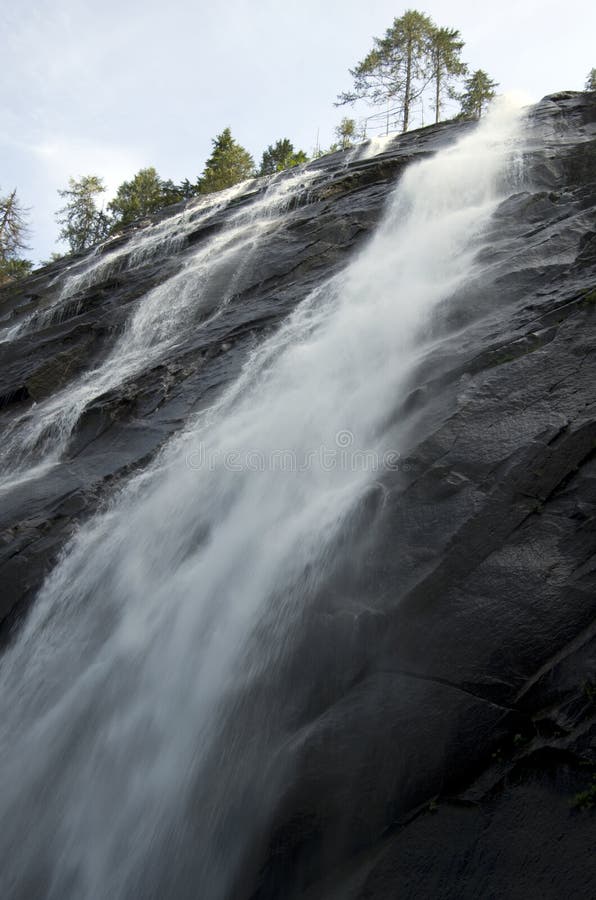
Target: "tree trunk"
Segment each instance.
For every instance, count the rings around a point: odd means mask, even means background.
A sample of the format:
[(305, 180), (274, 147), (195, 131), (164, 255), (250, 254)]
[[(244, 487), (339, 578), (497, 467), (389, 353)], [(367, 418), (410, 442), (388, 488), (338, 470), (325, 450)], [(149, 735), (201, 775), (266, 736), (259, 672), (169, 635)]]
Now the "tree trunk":
[(404, 93), (403, 116), (402, 133), (407, 132), (409, 121), (409, 112), (411, 88), (412, 70), (412, 57), (413, 51), (411, 38), (409, 39), (407, 45), (406, 51), (407, 55), (406, 60), (406, 75)]

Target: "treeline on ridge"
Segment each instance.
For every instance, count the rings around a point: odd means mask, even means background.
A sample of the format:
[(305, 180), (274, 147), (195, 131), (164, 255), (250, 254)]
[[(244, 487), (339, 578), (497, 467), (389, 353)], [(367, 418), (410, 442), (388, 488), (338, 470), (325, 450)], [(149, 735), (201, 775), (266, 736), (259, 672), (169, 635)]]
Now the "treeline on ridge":
[[(326, 151), (316, 146), (313, 157), (347, 149), (376, 131), (407, 131), (414, 124), (424, 124), (424, 112), (430, 108), (433, 122), (440, 123), (448, 100), (460, 102), (456, 118), (471, 119), (480, 118), (495, 95), (497, 84), (482, 68), (471, 71), (462, 58), (464, 43), (458, 30), (438, 25), (425, 13), (410, 9), (395, 19), (382, 37), (374, 37), (372, 48), (349, 72), (353, 80), (353, 88), (338, 95), (335, 106), (354, 105), (361, 101), (374, 111), (358, 119), (345, 116), (335, 129), (336, 140)], [(225, 189), (251, 177), (270, 175), (308, 161), (306, 152), (296, 149), (288, 138), (280, 139), (263, 152), (260, 166), (256, 167), (250, 153), (236, 141), (228, 126), (213, 140), (212, 152), (200, 176), (193, 181), (186, 178), (180, 183), (162, 179), (154, 167), (142, 168), (132, 179), (121, 184), (112, 200), (104, 206), (101, 201), (106, 189), (103, 179), (94, 174), (69, 179), (68, 186), (58, 192), (64, 203), (55, 216), (60, 227), (59, 240), (68, 244), (68, 253), (83, 251), (140, 218), (192, 197)], [(0, 190), (0, 285), (28, 274), (34, 265), (22, 255), (27, 248), (28, 211), (22, 207), (15, 189), (3, 196)], [(592, 68), (584, 85), (586, 90), (596, 90), (596, 71)]]

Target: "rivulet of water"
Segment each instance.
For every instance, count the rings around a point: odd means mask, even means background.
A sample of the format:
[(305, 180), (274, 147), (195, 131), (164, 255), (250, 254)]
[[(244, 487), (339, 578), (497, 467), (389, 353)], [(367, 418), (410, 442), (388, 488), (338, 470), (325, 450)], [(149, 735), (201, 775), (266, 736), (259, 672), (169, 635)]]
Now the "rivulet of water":
[[(317, 173), (300, 168), (273, 178), (263, 192), (249, 205), (231, 211), (225, 227), (202, 243), (188, 259), (181, 270), (149, 292), (142, 300), (113, 349), (99, 366), (87, 371), (78, 379), (14, 420), (5, 433), (0, 453), (0, 490), (10, 489), (12, 485), (42, 472), (59, 459), (80, 416), (88, 404), (105, 392), (123, 383), (157, 360), (165, 358), (184, 334), (184, 329), (191, 322), (210, 320), (221, 313), (232, 297), (239, 278), (266, 236), (279, 226), (288, 207), (299, 193), (305, 192)], [(216, 195), (217, 201), (199, 212), (203, 220), (211, 217), (245, 191), (247, 186), (243, 183)], [(170, 246), (177, 227), (171, 226), (158, 243), (150, 229), (134, 252), (156, 253), (156, 246)], [(109, 258), (94, 257), (89, 271), (68, 277), (62, 292), (69, 296), (73, 280), (98, 278), (98, 267), (114, 265)]]

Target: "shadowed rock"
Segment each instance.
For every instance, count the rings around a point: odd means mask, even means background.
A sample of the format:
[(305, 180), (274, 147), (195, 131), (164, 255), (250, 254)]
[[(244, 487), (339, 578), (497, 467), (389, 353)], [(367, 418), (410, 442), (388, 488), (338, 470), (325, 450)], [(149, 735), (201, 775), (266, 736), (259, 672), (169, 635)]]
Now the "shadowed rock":
[[(299, 611), (282, 659), (228, 701), (248, 733), (261, 729), (245, 756), (257, 775), (241, 792), (221, 835), (222, 847), (241, 829), (245, 845), (229, 900), (386, 900), (390, 898), (589, 897), (596, 883), (594, 854), (596, 641), (596, 95), (563, 92), (536, 105), (527, 124), (524, 184), (497, 209), (484, 259), (492, 262), (489, 282), (479, 277), (435, 311), (427, 348), (385, 428), (388, 447), (397, 424), (408, 429), (407, 448), (396, 471), (383, 471), (365, 503), (337, 540), (333, 561), (308, 609)], [(0, 572), (5, 641), (9, 639), (75, 525), (97, 510), (123, 478), (149, 461), (166, 440), (234, 378), (259, 340), (277, 326), (309, 291), (345, 264), (371, 233), (404, 166), (456, 139), (470, 123), (450, 123), (406, 134), (372, 159), (349, 162), (340, 153), (312, 164), (321, 173), (289, 208), (284, 223), (243, 267), (223, 312), (215, 318), (197, 310), (169, 354), (91, 401), (79, 419), (63, 459), (45, 474), (2, 497)], [(224, 227), (229, 208), (189, 233), (174, 253), (108, 274), (61, 305), (59, 314), (0, 345), (0, 421), (5, 426), (106, 358), (144, 294), (170, 277), (208, 237)], [(53, 306), (68, 261), (61, 260), (0, 294), (0, 323), (8, 327)], [(155, 860), (139, 895), (210, 900), (208, 887), (197, 885), (191, 823), (172, 869)], [(237, 774), (225, 759), (213, 760), (214, 777), (232, 786)], [(264, 188), (258, 181), (233, 203), (250, 205)], [(274, 620), (264, 622), (254, 641), (275, 641)], [(189, 814), (205, 800), (199, 786), (189, 790)], [(104, 250), (127, 247), (139, 222)], [(147, 221), (152, 225), (179, 211), (177, 206)], [(271, 710), (263, 731), (261, 709)]]

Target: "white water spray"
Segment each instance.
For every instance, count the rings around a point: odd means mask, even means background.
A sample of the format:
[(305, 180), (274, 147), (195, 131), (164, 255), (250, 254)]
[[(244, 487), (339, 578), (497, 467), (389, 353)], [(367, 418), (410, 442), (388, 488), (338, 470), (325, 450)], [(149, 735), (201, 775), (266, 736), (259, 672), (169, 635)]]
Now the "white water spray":
[[(221, 314), (233, 297), (239, 278), (264, 238), (282, 223), (285, 211), (298, 191), (305, 191), (317, 172), (298, 169), (272, 180), (262, 195), (246, 207), (230, 213), (226, 227), (203, 243), (188, 260), (182, 270), (152, 290), (144, 297), (115, 346), (103, 363), (15, 420), (6, 432), (0, 454), (0, 491), (9, 489), (29, 477), (38, 477), (59, 460), (82, 413), (93, 400), (141, 372), (173, 350), (190, 323), (204, 323)], [(246, 182), (217, 194), (217, 201), (203, 210), (200, 219), (205, 222), (247, 190)], [(72, 279), (98, 278), (98, 269), (113, 265), (112, 260), (93, 261), (91, 270), (68, 280), (62, 293), (70, 291)], [(153, 233), (144, 234), (143, 253), (154, 253), (159, 244)], [(175, 225), (165, 232), (166, 243), (171, 243)]]
[[(108, 511), (89, 523), (72, 542), (63, 560), (46, 583), (23, 630), (0, 663), (0, 747), (4, 760), (0, 796), (6, 828), (0, 842), (11, 897), (24, 898), (44, 884), (47, 898), (128, 898), (147, 895), (146, 875), (161, 865), (170, 878), (186, 864), (196, 880), (186, 895), (218, 900), (228, 897), (235, 864), (242, 855), (242, 833), (231, 835), (222, 859), (221, 829), (238, 790), (257, 775), (247, 766), (248, 750), (260, 735), (239, 733), (218, 752), (232, 776), (224, 786), (206, 762), (217, 754), (224, 697), (236, 688), (239, 669), (250, 683), (251, 671), (266, 668), (269, 657), (251, 658), (248, 649), (253, 628), (275, 599), (283, 607), (283, 597), (308, 604), (316, 588), (316, 576), (334, 539), (376, 475), (365, 467), (320, 465), (320, 448), (335, 451), (346, 444), (380, 453), (386, 449), (382, 426), (396, 405), (432, 311), (476, 273), (475, 258), (492, 213), (507, 188), (507, 169), (518, 133), (519, 111), (502, 105), (458, 144), (406, 170), (376, 236), (351, 266), (308, 296), (282, 329), (251, 358), (238, 381), (206, 415), (198, 417), (165, 450), (150, 470), (133, 480)], [(174, 328), (156, 314), (160, 349), (175, 341)], [(302, 464), (283, 472), (273, 462), (281, 451), (290, 450)], [(133, 346), (147, 348), (142, 317), (127, 335)]]
[(71, 304), (65, 302), (98, 284), (113, 275), (131, 271), (147, 262), (165, 258), (182, 247), (189, 233), (195, 230), (201, 224), (205, 224), (224, 208), (248, 186), (243, 182), (230, 189), (200, 198), (190, 203), (181, 211), (153, 225), (141, 228), (122, 244), (113, 247), (114, 239), (110, 239), (97, 246), (80, 261), (73, 264), (60, 276), (61, 285), (54, 300), (44, 308), (30, 313), (19, 322), (0, 331), (0, 342), (12, 341), (18, 337), (61, 321), (67, 313), (72, 316)]

